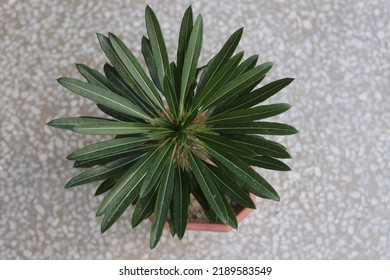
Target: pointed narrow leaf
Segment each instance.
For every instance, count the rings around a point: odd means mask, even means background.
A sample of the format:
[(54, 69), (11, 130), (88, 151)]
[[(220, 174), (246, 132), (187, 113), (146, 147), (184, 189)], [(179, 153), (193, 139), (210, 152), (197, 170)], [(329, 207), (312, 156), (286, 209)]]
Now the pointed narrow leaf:
[(110, 190), (115, 184), (119, 179), (121, 174), (122, 176), (123, 174), (124, 173), (120, 173), (120, 175), (115, 175), (109, 178), (102, 182), (100, 186), (98, 188), (95, 193), (95, 197), (96, 196), (100, 195)]
[(169, 227), (170, 232), (172, 237), (174, 237), (176, 234), (174, 222), (172, 213), (172, 209), (170, 208), (168, 212), (167, 220)]
[(189, 152), (188, 155), (192, 172), (194, 173), (196, 181), (197, 181), (203, 193), (211, 207), (215, 212), (221, 221), (226, 224), (227, 222), (227, 212), (224, 206), (221, 195), (219, 193), (217, 187), (214, 182), (211, 178), (206, 166), (203, 162), (199, 159), (191, 152)]
[(192, 29), (183, 65), (181, 80), (180, 102), (180, 106), (181, 112), (184, 108), (186, 97), (191, 88), (193, 83), (195, 79), (195, 75), (197, 67), (197, 65), (201, 50), (203, 35), (203, 21), (201, 16), (199, 15), (196, 20), (193, 29)]
[(228, 61), (234, 52), (241, 38), (243, 31), (242, 27), (235, 32), (231, 35), (222, 48), (214, 58), (212, 62), (208, 66), (202, 74), (202, 78), (199, 84), (198, 88), (198, 92), (201, 92), (204, 88), (213, 83), (213, 78), (227, 61)]
[(60, 84), (74, 93), (91, 100), (95, 102), (103, 105), (114, 110), (125, 114), (131, 116), (145, 119), (150, 120), (151, 118), (137, 106), (128, 100), (111, 92), (111, 91), (101, 88), (101, 87), (71, 78), (64, 77), (57, 80)]
[(107, 78), (96, 70), (89, 67), (83, 64), (76, 64), (76, 66), (81, 75), (90, 83), (99, 86), (126, 98), (128, 96), (122, 92)]
[[(182, 20), (180, 30), (178, 42), (177, 57), (177, 69), (178, 77), (182, 76), (183, 65), (185, 57), (186, 51), (187, 51), (190, 37), (193, 27), (193, 14), (191, 5), (190, 5), (185, 12)], [(180, 90), (180, 86), (181, 80), (177, 78), (177, 83), (176, 88)]]
[(274, 135), (290, 135), (298, 133), (298, 130), (291, 126), (286, 124), (281, 123), (269, 122), (248, 122), (250, 123), (228, 124), (222, 124), (214, 126), (212, 130), (220, 133), (233, 134), (253, 134)]
[(227, 221), (227, 225), (231, 226), (232, 228), (236, 229), (238, 228), (238, 224), (235, 212), (234, 211), (226, 199), (222, 194), (220, 190), (220, 192), (221, 196), (224, 203), (224, 205), (228, 215)]
[(145, 123), (146, 121), (142, 119), (131, 117), (122, 113), (120, 113), (116, 111), (104, 106), (100, 104), (97, 104), (97, 107), (103, 112), (109, 116), (110, 116), (118, 120), (128, 122), (140, 122)]
[(137, 134), (144, 134), (153, 131), (167, 131), (169, 130), (164, 128), (153, 126), (148, 124), (138, 123), (123, 122), (117, 121), (118, 122), (109, 121), (101, 121), (89, 124), (85, 124), (74, 126), (72, 130), (75, 132), (82, 134), (95, 135), (106, 135)]
[(223, 151), (227, 151), (230, 153), (246, 154), (253, 155), (254, 151), (247, 147), (248, 146), (241, 145), (225, 137), (211, 134), (199, 133), (195, 134), (200, 140), (204, 142), (208, 145), (210, 145), (218, 149)]
[(179, 106), (176, 94), (173, 86), (171, 82), (167, 76), (164, 79), (164, 94), (166, 98), (166, 100), (170, 109), (170, 110), (175, 117), (178, 116), (178, 108)]
[(147, 173), (141, 187), (140, 196), (141, 198), (148, 194), (149, 192), (153, 190), (160, 178), (161, 177), (167, 163), (172, 154), (172, 150), (173, 148), (172, 143), (168, 143), (164, 145), (163, 145), (160, 150), (158, 154), (154, 159), (150, 166), (150, 168)]
[(266, 100), (277, 93), (285, 87), (289, 85), (294, 79), (292, 78), (285, 78), (270, 83), (245, 95), (241, 95), (223, 108), (224, 111), (227, 112), (229, 111), (252, 107)]
[(264, 198), (273, 200), (278, 201), (280, 200), (279, 196), (272, 186), (263, 178), (247, 164), (239, 158), (227, 153), (218, 152), (208, 147), (207, 149), (212, 158), (217, 161), (218, 165), (221, 165), (227, 169), (231, 172), (236, 175), (236, 177), (246, 184), (245, 187), (251, 192), (257, 196)]
[[(229, 83), (232, 80), (252, 69), (255, 67), (258, 59), (258, 55), (253, 55), (239, 65), (229, 79)], [(229, 104), (233, 102), (239, 97), (245, 95), (250, 92), (252, 91), (255, 86), (251, 86), (253, 87), (249, 87), (243, 92), (238, 96), (234, 96), (216, 105), (214, 109), (208, 114), (211, 115), (215, 115), (221, 113), (226, 112), (225, 107), (229, 106)], [(259, 80), (259, 84), (264, 78), (263, 76), (263, 78)]]
[(284, 146), (280, 144), (266, 139), (260, 136), (252, 135), (236, 135), (230, 134), (226, 137), (228, 137), (233, 141), (240, 145), (248, 147), (255, 152), (255, 155), (265, 155), (277, 158), (291, 158), (290, 154), (287, 151)]
[(148, 151), (146, 150), (148, 149), (142, 149), (144, 150), (139, 150), (121, 153), (119, 154), (108, 156), (103, 156), (99, 158), (83, 160), (81, 161), (75, 161), (74, 166), (72, 167), (79, 168), (87, 168), (92, 167), (96, 165), (104, 165), (108, 163), (119, 159), (125, 157), (130, 157), (134, 158), (138, 157)]
[(171, 61), (170, 66), (170, 80), (171, 84), (173, 87), (173, 91), (175, 95), (176, 103), (178, 104), (180, 96), (179, 97), (180, 92), (180, 88), (179, 85), (180, 79), (178, 73), (177, 67), (175, 63)]
[(122, 193), (120, 200), (116, 205), (112, 207), (105, 213), (101, 226), (101, 232), (103, 233), (115, 223), (129, 206), (130, 206), (139, 193), (140, 187), (142, 180), (142, 176), (138, 180), (134, 181), (132, 185), (127, 189), (126, 188), (126, 193)]
[(158, 75), (157, 69), (153, 55), (150, 43), (150, 40), (144, 36), (142, 38), (141, 47), (141, 51), (143, 55), (144, 59), (149, 71), (149, 73), (156, 87), (162, 92), (162, 87), (159, 80)]
[(150, 248), (153, 249), (157, 244), (161, 237), (170, 207), (173, 190), (174, 173), (173, 160), (173, 153), (170, 160), (165, 168), (160, 185), (158, 191), (155, 208), (154, 209), (154, 215), (151, 227), (150, 238)]
[(262, 119), (271, 117), (285, 112), (291, 108), (291, 105), (284, 103), (279, 103), (277, 104), (265, 105), (252, 108), (242, 109), (220, 114), (210, 117), (205, 120), (207, 124), (220, 124), (229, 123), (227, 124), (236, 123), (243, 123)]
[(103, 166), (96, 167), (80, 174), (74, 177), (66, 183), (65, 188), (69, 188), (88, 183), (106, 179), (125, 169), (130, 167), (134, 163), (135, 159), (131, 157), (125, 157), (109, 163)]
[(209, 170), (212, 175), (214, 181), (222, 192), (226, 194), (230, 197), (235, 201), (241, 205), (248, 208), (255, 209), (256, 207), (249, 195), (246, 191), (242, 189), (238, 182), (233, 179), (234, 175), (230, 173), (224, 172), (223, 169), (210, 165), (208, 165)]
[[(97, 71), (85, 65), (81, 64), (76, 64), (76, 66), (79, 71), (89, 83), (96, 85), (111, 91), (125, 98), (132, 100), (129, 95), (123, 92), (118, 88), (107, 78), (101, 74)], [(97, 104), (100, 110), (101, 110), (108, 115), (120, 120), (129, 121), (133, 121), (142, 122), (143, 120), (130, 117), (124, 114), (116, 112), (116, 111), (102, 105), (101, 104)], [(140, 108), (153, 117), (155, 113), (149, 109), (145, 107)], [(139, 105), (138, 102), (134, 104)]]
[(267, 169), (281, 171), (290, 171), (291, 169), (286, 164), (279, 160), (266, 156), (259, 156), (253, 157), (242, 155), (240, 155), (240, 158), (247, 163), (253, 166), (255, 166)]
[(217, 223), (218, 219), (218, 218), (205, 197), (198, 183), (192, 178), (195, 175), (191, 173), (190, 179), (189, 181), (191, 188), (191, 192), (194, 197), (195, 197), (196, 201), (200, 204), (203, 211), (205, 215), (211, 223)]
[(162, 101), (152, 82), (146, 74), (137, 60), (131, 51), (127, 47), (115, 34), (109, 33), (109, 40), (118, 56), (121, 61), (130, 74), (141, 89), (148, 98), (150, 100), (161, 109), (164, 109)]
[(157, 18), (155, 14), (151, 8), (147, 5), (145, 12), (145, 18), (147, 31), (153, 55), (154, 60), (157, 70), (158, 77), (159, 79), (160, 85), (163, 85), (164, 76), (169, 75), (169, 62), (168, 55), (166, 47), (161, 29)]
[(97, 33), (97, 36), (101, 47), (104, 52), (117, 71), (121, 78), (127, 85), (131, 90), (131, 91), (135, 93), (135, 96), (139, 96), (144, 102), (151, 106), (154, 110), (159, 111), (159, 107), (151, 101), (142, 89), (137, 83), (129, 70), (116, 52), (109, 39), (109, 38), (101, 34)]
[(233, 96), (237, 96), (243, 92), (247, 89), (252, 87), (258, 84), (259, 82), (266, 74), (272, 67), (272, 63), (268, 62), (260, 65), (250, 70), (234, 79), (218, 90), (218, 91), (211, 95), (205, 101), (203, 105), (203, 109), (209, 108), (216, 104), (222, 100), (227, 99)]
[(195, 104), (193, 105), (195, 108), (202, 104), (203, 100), (207, 99), (212, 93), (218, 90), (226, 83), (233, 72), (236, 68), (239, 62), (243, 56), (243, 51), (234, 56), (227, 62), (214, 74), (212, 78), (210, 78), (210, 82), (205, 85), (203, 89), (198, 92), (195, 99)]
[(157, 196), (157, 190), (158, 190), (157, 186), (156, 186), (153, 191), (149, 193), (145, 196), (140, 198), (134, 210), (131, 223), (133, 228), (134, 228), (140, 224), (141, 222), (147, 218), (153, 213), (156, 200)]
[(118, 181), (103, 200), (100, 205), (97, 211), (97, 216), (103, 215), (111, 209), (119, 206), (130, 194), (133, 200), (139, 193), (141, 187), (140, 182), (143, 178), (145, 176), (146, 172), (149, 167), (151, 162), (156, 155), (158, 148), (150, 151), (136, 162)]
[(80, 116), (82, 117), (67, 117), (55, 119), (48, 122), (47, 125), (57, 128), (62, 129), (72, 130), (75, 126), (85, 124), (95, 123), (98, 121), (104, 120), (106, 121), (107, 119), (92, 117)]
[(176, 235), (181, 239), (184, 235), (186, 229), (188, 217), (188, 212), (190, 197), (190, 188), (187, 176), (185, 171), (178, 167), (175, 173), (175, 177), (173, 194), (172, 203), (172, 212)]
[(144, 112), (151, 116), (152, 116), (156, 117), (157, 115), (156, 110), (148, 102), (143, 99), (147, 98), (133, 91), (133, 90), (123, 79), (115, 68), (110, 65), (106, 63), (104, 66), (104, 71), (107, 78), (125, 95), (127, 99), (128, 99), (136, 105), (140, 107)]
[(141, 137), (129, 137), (125, 138), (108, 140), (96, 143), (86, 146), (71, 153), (67, 158), (71, 160), (84, 160), (98, 158), (109, 155), (113, 155), (119, 153), (127, 151), (132, 151), (136, 148), (149, 141), (147, 138)]
[(230, 80), (237, 77), (242, 74), (248, 71), (249, 70), (254, 68), (256, 64), (258, 59), (258, 55), (253, 55), (242, 62), (235, 70), (231, 76)]

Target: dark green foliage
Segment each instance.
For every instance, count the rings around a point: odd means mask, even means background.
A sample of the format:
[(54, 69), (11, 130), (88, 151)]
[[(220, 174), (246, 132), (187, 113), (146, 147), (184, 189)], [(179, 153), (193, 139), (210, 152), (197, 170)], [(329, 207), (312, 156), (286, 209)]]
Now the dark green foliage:
[[(107, 37), (98, 33), (99, 42), (110, 63), (104, 65), (104, 75), (82, 64), (75, 65), (87, 82), (65, 77), (59, 78), (57, 82), (74, 93), (91, 100), (112, 119), (89, 117), (68, 117), (51, 120), (48, 125), (82, 134), (99, 135), (113, 135), (112, 139), (92, 144), (72, 152), (67, 158), (75, 161), (74, 167), (92, 168), (74, 177), (66, 184), (67, 188), (98, 181), (102, 181), (95, 195), (105, 194), (96, 216), (103, 216), (101, 231), (105, 231), (112, 226), (130, 205), (135, 205), (131, 226), (135, 227), (152, 214), (154, 215), (150, 233), (150, 248), (156, 247), (167, 221), (172, 236), (183, 237), (187, 226), (190, 194), (197, 200), (212, 223), (221, 222), (237, 228), (237, 220), (229, 202), (234, 201), (243, 207), (256, 208), (248, 193), (279, 202), (279, 196), (275, 189), (258, 173), (251, 166), (282, 171), (291, 170), (281, 159), (291, 158), (285, 147), (259, 135), (290, 135), (298, 132), (295, 128), (286, 124), (262, 121), (289, 110), (290, 105), (284, 103), (256, 106), (293, 82), (291, 78), (280, 79), (255, 89), (271, 69), (272, 63), (268, 62), (257, 65), (258, 55), (251, 56), (242, 62), (244, 51), (234, 54), (243, 33), (242, 27), (230, 36), (217, 54), (204, 66), (198, 66), (203, 40), (203, 21), (200, 15), (194, 20), (191, 5), (186, 11), (181, 24), (176, 61), (170, 61), (159, 23), (153, 10), (148, 6), (145, 13), (147, 36), (142, 38), (142, 54), (148, 69), (144, 70), (136, 57), (120, 38), (110, 32)], [(163, 107), (165, 97), (167, 108)]]

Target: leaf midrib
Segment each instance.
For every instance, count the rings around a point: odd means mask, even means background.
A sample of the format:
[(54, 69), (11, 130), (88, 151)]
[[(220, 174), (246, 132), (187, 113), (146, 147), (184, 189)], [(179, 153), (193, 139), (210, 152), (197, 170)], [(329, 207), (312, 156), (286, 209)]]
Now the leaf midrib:
[[(122, 53), (127, 61), (129, 61), (135, 71), (140, 78), (143, 83), (147, 88), (149, 91), (149, 95), (148, 93), (149, 98), (152, 97), (156, 103), (161, 105), (157, 98), (153, 92), (153, 91), (147, 83), (143, 76), (142, 75), (139, 71), (137, 67), (129, 58), (126, 53), (123, 49), (121, 45), (117, 42), (116, 38), (114, 38), (115, 42), (118, 46), (122, 52)], [(138, 84), (136, 80), (134, 81)], [(141, 86), (140, 86), (141, 88), (143, 87)]]
[[(107, 150), (123, 146), (127, 146), (128, 144), (130, 149), (132, 144), (136, 144), (144, 142), (145, 142), (149, 141), (145, 139), (139, 139), (138, 141), (130, 142), (121, 142), (116, 145), (112, 145), (108, 146), (109, 145), (103, 145), (107, 143), (96, 143), (98, 144), (102, 144), (102, 146), (104, 147), (100, 148), (99, 147), (94, 150), (92, 150), (85, 152), (81, 151), (81, 149), (72, 153), (72, 159), (77, 157), (78, 158), (82, 156), (87, 156), (90, 154), (92, 154), (98, 152), (103, 152), (106, 150)], [(85, 147), (86, 148), (89, 146)]]
[[(237, 112), (240, 111), (238, 110), (226, 113), (226, 115), (236, 113), (234, 114), (238, 114), (237, 116), (233, 116), (221, 118), (217, 118), (218, 115), (209, 119), (208, 122), (206, 119), (206, 122), (212, 124), (210, 123), (222, 122), (228, 120), (240, 119), (244, 119), (248, 117), (255, 116), (260, 119), (259, 117), (263, 114), (267, 114), (286, 109), (287, 108), (282, 107), (276, 108), (262, 112), (255, 113), (254, 110), (250, 110), (252, 109), (259, 108), (257, 107), (253, 108), (245, 109), (240, 110), (241, 112)], [(271, 104), (273, 105), (264, 105), (267, 106), (271, 106), (276, 104)], [(243, 111), (247, 111), (246, 113)], [(238, 113), (242, 113), (241, 115)], [(222, 115), (224, 114), (220, 114), (220, 116)]]
[(228, 159), (219, 153), (214, 150), (212, 150), (213, 152), (217, 154), (232, 165), (239, 169), (247, 176), (253, 181), (257, 183), (256, 184), (260, 185), (264, 191), (268, 193), (270, 196), (268, 197), (272, 197), (275, 198), (275, 195), (271, 192), (264, 186), (262, 185), (254, 178), (244, 170), (240, 168)]
[[(88, 92), (94, 94), (92, 95), (98, 96), (108, 101), (116, 104), (122, 107), (135, 113), (136, 115), (141, 116), (146, 119), (151, 120), (151, 119), (149, 116), (145, 115), (140, 112), (138, 112), (132, 108), (125, 105), (107, 97), (103, 95), (98, 94), (86, 88), (84, 88), (75, 84), (63, 80), (63, 82), (77, 88)], [(125, 100), (127, 101), (125, 102), (131, 102), (129, 101)], [(119, 97), (118, 95), (117, 99)], [(103, 103), (102, 105), (104, 105)]]
[(235, 37), (234, 41), (232, 43), (224, 54), (224, 55), (215, 69), (213, 74), (209, 78), (209, 79), (206, 84), (202, 87), (202, 89), (206, 88), (209, 83), (211, 82), (212, 78), (216, 75), (218, 71), (217, 71), (226, 57), (227, 57), (227, 55), (232, 48), (235, 44), (235, 43), (239, 37)]

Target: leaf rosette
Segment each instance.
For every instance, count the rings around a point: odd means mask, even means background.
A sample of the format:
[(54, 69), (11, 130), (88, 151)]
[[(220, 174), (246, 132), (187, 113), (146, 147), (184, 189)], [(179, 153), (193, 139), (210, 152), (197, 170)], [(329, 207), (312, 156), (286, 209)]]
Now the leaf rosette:
[(203, 20), (201, 14), (194, 20), (191, 5), (185, 12), (180, 29), (176, 62), (170, 62), (160, 25), (153, 11), (148, 5), (145, 12), (147, 35), (142, 38), (142, 54), (147, 66), (147, 74), (136, 57), (120, 38), (110, 32), (108, 36), (97, 34), (100, 45), (109, 61), (104, 67), (104, 74), (79, 63), (77, 68), (86, 81), (65, 77), (57, 79), (61, 85), (76, 94), (95, 102), (100, 110), (106, 114), (108, 118), (86, 117), (68, 117), (51, 120), (48, 125), (82, 134), (95, 135), (112, 135), (113, 139), (95, 143), (72, 152), (67, 158), (74, 161), (76, 168), (90, 168), (71, 179), (64, 188), (69, 188), (93, 182), (102, 181), (95, 195), (106, 194), (97, 211), (97, 216), (103, 216), (101, 231), (104, 232), (113, 225), (130, 205), (135, 205), (131, 223), (135, 227), (154, 213), (150, 234), (150, 247), (154, 248), (160, 239), (165, 223), (169, 223), (172, 234), (183, 238), (188, 220), (189, 201), (191, 193), (198, 200), (211, 220), (215, 217), (221, 222), (236, 228), (237, 224), (228, 200), (232, 200), (244, 207), (256, 208), (248, 193), (279, 202), (279, 193), (259, 174), (249, 166), (282, 171), (291, 170), (281, 159), (291, 158), (283, 145), (265, 138), (260, 135), (290, 135), (298, 132), (295, 128), (286, 124), (263, 120), (288, 111), (290, 105), (282, 103), (267, 105), (257, 105), (280, 91), (292, 82), (293, 78), (286, 78), (258, 87), (272, 67), (272, 63), (268, 62), (257, 65), (258, 55), (252, 56), (243, 61), (243, 52), (235, 53), (243, 32), (242, 28), (233, 33), (214, 57), (204, 66), (198, 67), (203, 37)]

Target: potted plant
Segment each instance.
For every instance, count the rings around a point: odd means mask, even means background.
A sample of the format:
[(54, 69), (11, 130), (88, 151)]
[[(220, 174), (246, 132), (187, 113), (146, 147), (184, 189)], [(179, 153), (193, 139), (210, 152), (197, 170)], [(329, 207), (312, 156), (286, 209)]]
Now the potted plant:
[(188, 222), (188, 211), (191, 195), (197, 200), (210, 221), (237, 227), (237, 219), (232, 207), (234, 203), (249, 208), (256, 208), (249, 194), (279, 202), (279, 195), (271, 185), (250, 166), (286, 171), (290, 168), (278, 159), (291, 158), (285, 147), (260, 135), (288, 135), (297, 133), (296, 129), (286, 124), (261, 121), (267, 118), (283, 113), (291, 107), (286, 103), (256, 106), (275, 94), (292, 82), (291, 78), (280, 79), (255, 89), (272, 67), (272, 63), (268, 62), (257, 65), (258, 56), (252, 56), (243, 61), (243, 52), (234, 53), (242, 35), (242, 28), (233, 33), (215, 56), (204, 67), (198, 67), (198, 61), (201, 51), (203, 31), (203, 23), (200, 14), (194, 22), (191, 6), (185, 12), (180, 29), (176, 62), (170, 62), (160, 26), (154, 12), (148, 5), (145, 14), (148, 37), (142, 37), (142, 53), (150, 75), (143, 69), (135, 56), (117, 36), (111, 33), (107, 36), (97, 34), (100, 45), (111, 64), (104, 64), (104, 74), (79, 63), (76, 67), (87, 82), (65, 77), (57, 79), (61, 85), (76, 94), (95, 102), (100, 110), (107, 114), (108, 118), (89, 117), (85, 116), (60, 118), (50, 121), (48, 125), (82, 134), (97, 135), (112, 135), (113, 139), (92, 144), (72, 152), (67, 158), (74, 161), (75, 168), (90, 168), (71, 179), (64, 188), (69, 188), (97, 181), (102, 181), (95, 195), (106, 194), (97, 211), (97, 216), (103, 216), (101, 231), (105, 232), (124, 212), (130, 205), (135, 205), (131, 223), (133, 228), (153, 214), (150, 235), (150, 247), (155, 248), (167, 221), (172, 232), (182, 239)]

